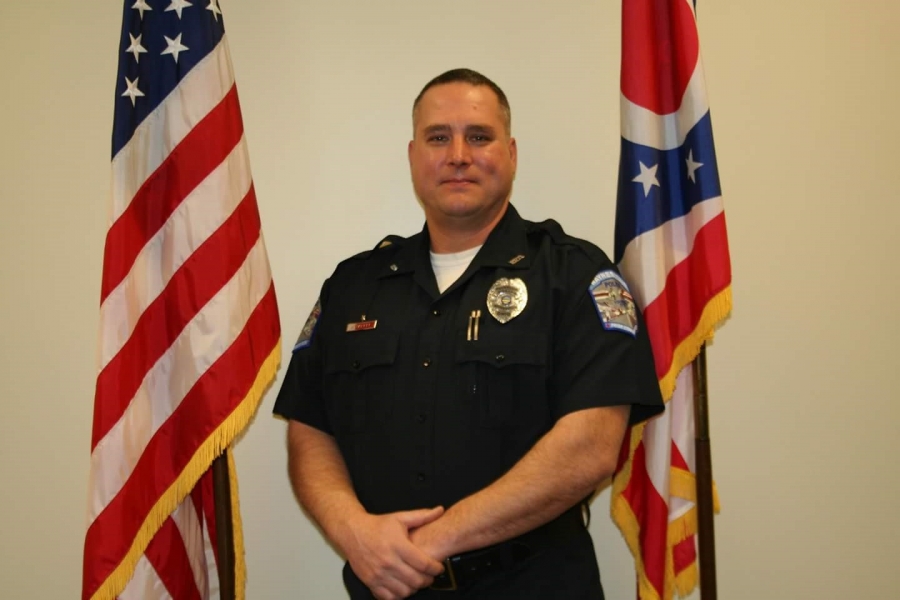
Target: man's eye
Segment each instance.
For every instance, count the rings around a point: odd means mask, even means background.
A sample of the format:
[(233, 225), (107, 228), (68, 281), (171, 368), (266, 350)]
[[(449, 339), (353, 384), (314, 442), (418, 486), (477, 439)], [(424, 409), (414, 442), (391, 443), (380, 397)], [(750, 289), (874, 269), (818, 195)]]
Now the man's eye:
[(470, 140), (473, 142), (480, 143), (484, 143), (490, 141), (490, 138), (486, 135), (480, 134), (470, 135)]
[(429, 142), (444, 142), (448, 139), (446, 135), (441, 134), (437, 134), (431, 136), (427, 138)]

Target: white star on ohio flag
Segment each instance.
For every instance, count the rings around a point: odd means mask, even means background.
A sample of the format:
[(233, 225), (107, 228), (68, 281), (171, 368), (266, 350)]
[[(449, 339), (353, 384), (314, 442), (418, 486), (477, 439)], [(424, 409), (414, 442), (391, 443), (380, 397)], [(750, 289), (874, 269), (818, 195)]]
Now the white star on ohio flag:
[(126, 51), (134, 54), (135, 59), (139, 64), (139, 57), (140, 53), (145, 53), (148, 51), (141, 44), (142, 35), (138, 35), (136, 38), (129, 33), (131, 44), (126, 50)]
[(206, 9), (212, 12), (216, 21), (218, 20), (218, 16), (221, 15), (221, 11), (218, 5), (218, 0), (210, 0), (210, 2)]
[(135, 106), (136, 98), (146, 96), (143, 92), (138, 89), (138, 85), (139, 77), (134, 80), (133, 82), (126, 77), (126, 81), (127, 89), (121, 96), (130, 98), (132, 102), (133, 106)]
[(648, 167), (643, 163), (639, 161), (640, 169), (640, 174), (631, 181), (643, 184), (644, 198), (648, 197), (650, 191), (654, 185), (658, 187), (661, 186), (656, 176), (658, 164)]
[(704, 165), (704, 163), (694, 161), (692, 155), (692, 150), (690, 150), (688, 158), (686, 159), (687, 167), (687, 171), (688, 177), (692, 182), (696, 183), (695, 173), (698, 169)]
[(184, 8), (192, 6), (192, 3), (185, 0), (171, 0), (170, 5), (164, 10), (167, 12), (172, 10), (176, 11), (179, 19), (183, 18), (182, 17), (182, 11)]
[(164, 37), (168, 45), (166, 49), (161, 52), (161, 55), (169, 54), (173, 56), (177, 64), (178, 58), (180, 52), (188, 50), (189, 48), (181, 44), (182, 33), (179, 33), (174, 40), (165, 35)]
[(132, 5), (132, 9), (137, 9), (140, 13), (140, 18), (143, 19), (144, 11), (152, 11), (152, 9), (146, 2), (146, 0), (136, 0), (134, 4)]

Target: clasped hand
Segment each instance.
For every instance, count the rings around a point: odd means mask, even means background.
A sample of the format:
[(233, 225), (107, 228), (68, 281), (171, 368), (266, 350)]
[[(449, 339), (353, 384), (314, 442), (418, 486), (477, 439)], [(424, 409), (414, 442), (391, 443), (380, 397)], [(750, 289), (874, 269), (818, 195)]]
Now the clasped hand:
[(425, 533), (420, 528), (438, 519), (444, 512), (442, 507), (429, 508), (378, 515), (367, 514), (354, 522), (351, 542), (345, 550), (350, 566), (359, 579), (369, 588), (378, 600), (401, 600), (430, 585), (435, 577), (444, 570), (437, 548), (431, 543), (431, 537), (417, 532)]

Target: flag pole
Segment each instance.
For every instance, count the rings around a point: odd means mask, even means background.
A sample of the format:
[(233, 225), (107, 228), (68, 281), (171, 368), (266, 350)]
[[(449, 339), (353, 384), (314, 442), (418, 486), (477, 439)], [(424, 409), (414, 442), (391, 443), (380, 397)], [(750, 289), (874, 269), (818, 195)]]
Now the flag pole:
[(235, 557), (229, 470), (226, 450), (214, 460), (212, 464), (217, 548), (217, 565), (220, 593), (220, 600), (235, 600)]
[(700, 590), (701, 600), (716, 600), (717, 596), (716, 584), (715, 541), (713, 515), (714, 510), (713, 499), (711, 453), (708, 416), (708, 394), (705, 342), (694, 362), (693, 374), (694, 378), (694, 401), (696, 468), (696, 482), (698, 530)]

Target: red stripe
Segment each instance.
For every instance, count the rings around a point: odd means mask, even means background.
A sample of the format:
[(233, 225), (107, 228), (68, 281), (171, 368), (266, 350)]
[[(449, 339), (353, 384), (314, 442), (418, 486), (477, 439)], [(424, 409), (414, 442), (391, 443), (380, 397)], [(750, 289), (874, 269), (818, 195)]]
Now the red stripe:
[(217, 566), (218, 560), (217, 532), (215, 510), (215, 500), (212, 473), (210, 469), (202, 478), (197, 487), (198, 489), (202, 489), (202, 502), (198, 504), (201, 512), (204, 525), (213, 550)]
[(680, 451), (676, 443), (673, 440), (671, 443), (671, 466), (686, 471), (690, 472), (690, 468), (687, 463)]
[(697, 558), (695, 540), (695, 536), (692, 535), (687, 538), (673, 547), (673, 564), (674, 572), (676, 576), (694, 563)]
[(661, 596), (664, 587), (668, 518), (668, 508), (665, 500), (657, 491), (647, 473), (644, 443), (640, 442), (633, 456), (631, 477), (622, 495), (626, 499), (635, 515), (639, 526), (640, 551), (647, 579)]
[(699, 55), (699, 42), (694, 16), (686, 0), (625, 0), (622, 4), (622, 38), (621, 89), (624, 96), (634, 103), (661, 115), (672, 113), (678, 109), (697, 64)]
[(89, 599), (125, 556), (146, 516), (162, 494), (182, 472), (198, 448), (234, 410), (247, 395), (262, 364), (277, 343), (280, 335), (277, 304), (273, 284), (250, 316), (245, 328), (217, 362), (211, 366), (185, 397), (181, 404), (151, 439), (123, 488), (89, 527), (86, 537), (83, 582), (83, 598)]
[[(690, 536), (673, 547), (673, 563), (676, 576), (696, 560), (696, 551), (694, 541), (694, 536)], [(691, 472), (689, 467), (678, 447), (673, 441), (671, 447), (671, 466), (688, 472)]]
[(618, 475), (629, 459), (630, 445), (630, 440), (632, 439), (633, 431), (633, 427), (629, 426), (623, 439), (623, 443), (621, 444), (615, 472), (616, 476)]
[(720, 213), (697, 232), (692, 253), (671, 270), (666, 280), (666, 284), (659, 296), (645, 308), (644, 315), (653, 351), (658, 378), (663, 379), (671, 367), (675, 348), (695, 330), (705, 307), (713, 297), (728, 287), (731, 281), (731, 272), (724, 213)]
[[(197, 520), (201, 544), (204, 544), (203, 548), (204, 556), (204, 563), (206, 563), (205, 556), (205, 543), (203, 539), (204, 531), (207, 526), (206, 517), (203, 510), (204, 497), (207, 492), (205, 482), (210, 481), (209, 493), (212, 494), (213, 469), (209, 468), (202, 475), (191, 491), (190, 496), (192, 501), (190, 507), (192, 509)], [(211, 565), (207, 564), (206, 567), (208, 571), (212, 570), (216, 568), (215, 564)], [(207, 582), (209, 579), (209, 574), (207, 571)], [(213, 528), (215, 527), (213, 522)]]
[(140, 316), (128, 341), (98, 376), (96, 387), (92, 443), (92, 450), (120, 419), (140, 387), (147, 373), (172, 344), (198, 311), (234, 276), (244, 262), (250, 250), (258, 239), (261, 228), (254, 189), (252, 185), (248, 193), (224, 224), (205, 241), (173, 276), (163, 291)]
[(211, 470), (207, 470), (198, 482), (190, 492), (191, 502), (189, 506), (193, 511), (195, 517), (200, 527), (202, 530), (203, 524), (202, 504), (203, 500), (203, 489), (200, 484), (205, 478), (207, 474)]
[(224, 160), (241, 139), (243, 127), (236, 87), (235, 85), (216, 107), (198, 123), (170, 154), (160, 166), (143, 184), (125, 211), (109, 229), (106, 240), (101, 291), (101, 303), (125, 278), (142, 248), (164, 224), (188, 194)]
[(169, 593), (175, 600), (200, 600), (201, 596), (196, 584), (188, 555), (183, 540), (177, 527), (172, 518), (167, 518), (160, 530), (153, 538), (147, 548), (145, 555)]

